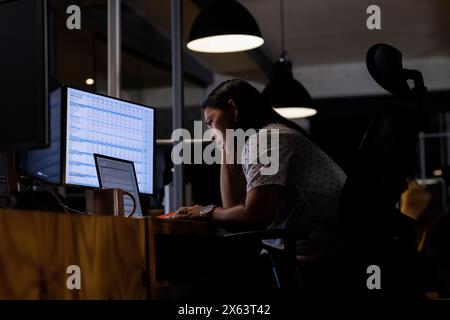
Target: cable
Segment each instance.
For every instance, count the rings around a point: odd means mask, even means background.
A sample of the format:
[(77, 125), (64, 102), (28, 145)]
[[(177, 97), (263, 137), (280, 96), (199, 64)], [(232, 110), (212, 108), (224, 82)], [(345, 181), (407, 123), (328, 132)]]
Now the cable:
[[(36, 184), (36, 180), (26, 176), (19, 176), (19, 190), (22, 192), (26, 192), (30, 190)], [(22, 179), (27, 179), (31, 181), (31, 184), (29, 186), (25, 187), (24, 188), (22, 183), (20, 183), (21, 178)]]
[(280, 18), (281, 36), (282, 57), (283, 56), (285, 55), (285, 34), (284, 15), (284, 5), (283, 0), (280, 0)]
[(34, 184), (37, 184), (41, 186), (44, 190), (48, 192), (55, 198), (58, 203), (65, 211), (68, 214), (74, 213), (84, 215), (90, 215), (89, 213), (80, 211), (72, 208), (64, 204), (60, 198), (55, 193), (39, 180), (34, 180)]

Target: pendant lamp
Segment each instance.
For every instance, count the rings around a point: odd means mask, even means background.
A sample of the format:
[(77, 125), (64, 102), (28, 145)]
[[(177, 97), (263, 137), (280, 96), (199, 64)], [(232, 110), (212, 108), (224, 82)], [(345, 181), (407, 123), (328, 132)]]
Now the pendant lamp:
[(243, 51), (253, 49), (261, 46), (264, 42), (260, 30), (256, 21), (247, 9), (235, 0), (214, 0), (211, 4), (201, 11), (195, 20), (191, 29), (187, 46), (192, 51), (212, 53), (223, 53)]
[(281, 57), (275, 64), (271, 78), (268, 84), (262, 93), (265, 97), (278, 113), (287, 118), (294, 119), (308, 117), (315, 115), (317, 112), (312, 106), (312, 99), (308, 92), (300, 82), (293, 77), (292, 64), (287, 57), (284, 42), (284, 15), (283, 0), (280, 0), (281, 41), (282, 51)]

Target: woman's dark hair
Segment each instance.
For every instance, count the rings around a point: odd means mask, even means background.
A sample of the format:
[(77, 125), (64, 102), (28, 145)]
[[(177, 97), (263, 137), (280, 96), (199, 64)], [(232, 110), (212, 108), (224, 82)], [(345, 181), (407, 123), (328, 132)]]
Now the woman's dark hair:
[(208, 96), (202, 105), (202, 109), (209, 107), (225, 110), (230, 99), (234, 100), (238, 113), (237, 125), (244, 130), (252, 128), (257, 131), (268, 124), (276, 122), (283, 124), (309, 137), (309, 134), (300, 126), (278, 114), (266, 100), (262, 94), (255, 88), (244, 80), (236, 79), (232, 79), (224, 82), (217, 86)]

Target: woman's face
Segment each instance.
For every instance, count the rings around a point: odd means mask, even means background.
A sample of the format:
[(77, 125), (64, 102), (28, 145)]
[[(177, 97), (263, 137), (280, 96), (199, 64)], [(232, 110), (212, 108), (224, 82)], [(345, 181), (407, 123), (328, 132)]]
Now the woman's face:
[[(211, 138), (216, 141), (216, 143), (220, 144), (225, 141), (226, 133), (226, 129), (233, 129), (235, 124), (234, 117), (235, 119), (234, 111), (228, 108), (224, 110), (208, 106), (204, 110), (205, 122), (208, 127), (212, 129), (212, 134)], [(222, 137), (223, 141), (220, 141)]]

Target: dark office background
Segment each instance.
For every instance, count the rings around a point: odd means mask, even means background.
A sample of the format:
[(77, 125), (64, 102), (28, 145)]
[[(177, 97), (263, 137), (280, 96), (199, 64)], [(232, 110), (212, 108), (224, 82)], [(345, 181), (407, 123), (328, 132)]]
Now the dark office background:
[[(317, 1), (304, 1), (300, 7), (295, 0), (285, 0), (286, 48), (293, 63), (295, 75), (310, 92), (319, 113), (308, 120), (312, 138), (346, 170), (350, 167), (352, 159), (371, 119), (381, 107), (395, 102), (391, 96), (373, 82), (364, 68), (354, 68), (353, 63), (363, 63), (368, 48), (376, 42), (388, 42), (402, 49), (406, 61), (421, 59), (428, 62), (425, 77), (433, 80), (427, 97), (424, 133), (448, 133), (450, 103), (449, 80), (438, 66), (448, 54), (449, 32), (449, 1), (379, 1), (383, 17), (383, 30), (370, 32), (365, 27), (366, 9), (370, 1), (337, 3), (330, 0), (322, 1), (319, 8)], [(157, 139), (170, 139), (172, 111), (171, 103), (170, 0), (123, 0), (122, 8), (122, 98), (157, 108)], [(50, 0), (50, 71), (53, 85), (59, 82), (95, 92), (107, 93), (107, 0)], [(280, 55), (279, 2), (270, 0), (242, 0), (242, 4), (248, 8), (260, 25), (266, 41), (262, 48), (241, 53), (216, 55), (184, 51), (185, 100), (184, 113), (184, 127), (192, 131), (193, 120), (202, 120), (200, 104), (211, 88), (223, 80), (234, 77), (250, 81), (261, 90), (268, 81), (275, 61)], [(425, 139), (426, 177), (432, 177), (450, 163), (448, 138)], [(188, 178), (192, 181), (197, 199), (202, 200), (201, 192), (209, 196), (217, 193), (218, 169), (205, 166), (189, 166), (187, 170)], [(159, 144), (156, 151), (158, 159), (155, 179), (160, 193), (164, 184), (170, 181), (170, 169), (166, 164), (169, 158), (166, 146)], [(187, 39), (191, 25), (198, 13), (209, 1), (187, 0), (183, 2), (183, 40)], [(66, 7), (72, 4), (80, 5), (82, 14), (82, 30), (73, 31), (66, 28)], [(86, 85), (86, 78), (94, 79), (94, 85)], [(337, 86), (347, 78), (348, 84)], [(336, 13), (331, 19), (330, 12)]]

